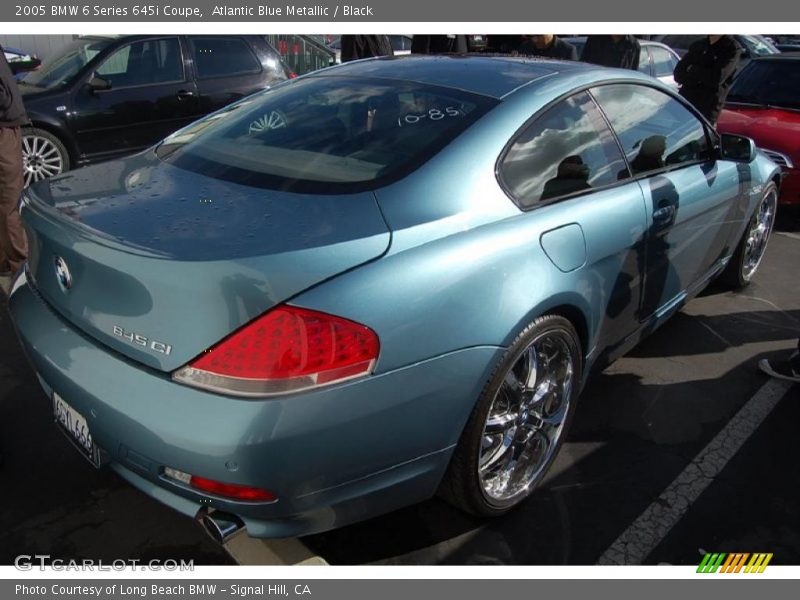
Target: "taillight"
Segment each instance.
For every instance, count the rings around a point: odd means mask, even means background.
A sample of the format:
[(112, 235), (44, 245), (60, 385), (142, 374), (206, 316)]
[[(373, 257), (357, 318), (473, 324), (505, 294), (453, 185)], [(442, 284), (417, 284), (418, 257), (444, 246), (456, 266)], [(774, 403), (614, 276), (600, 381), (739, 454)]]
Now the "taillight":
[(277, 497), (272, 493), (264, 489), (236, 484), (226, 483), (200, 477), (171, 468), (167, 466), (164, 470), (164, 476), (170, 479), (189, 486), (199, 491), (206, 492), (210, 494), (236, 500), (254, 502), (273, 502)]
[(333, 315), (286, 305), (273, 309), (225, 339), (173, 374), (173, 380), (186, 384), (229, 394), (247, 396), (265, 396), (300, 391), (370, 374), (380, 353), (378, 336), (368, 327)]

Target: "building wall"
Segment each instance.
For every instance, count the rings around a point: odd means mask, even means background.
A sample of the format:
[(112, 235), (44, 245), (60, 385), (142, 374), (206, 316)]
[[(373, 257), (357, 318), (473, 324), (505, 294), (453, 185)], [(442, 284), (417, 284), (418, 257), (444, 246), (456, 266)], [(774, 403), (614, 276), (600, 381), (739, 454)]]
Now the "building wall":
[(0, 33), (0, 45), (18, 48), (43, 60), (56, 53), (77, 36), (73, 35), (12, 35)]

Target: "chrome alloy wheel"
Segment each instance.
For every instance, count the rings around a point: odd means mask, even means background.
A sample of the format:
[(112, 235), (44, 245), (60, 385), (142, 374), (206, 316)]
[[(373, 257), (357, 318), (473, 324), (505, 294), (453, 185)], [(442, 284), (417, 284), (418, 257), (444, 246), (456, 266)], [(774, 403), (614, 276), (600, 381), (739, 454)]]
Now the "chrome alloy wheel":
[(777, 191), (773, 188), (765, 194), (750, 224), (750, 228), (746, 237), (742, 267), (742, 275), (745, 280), (749, 280), (758, 268), (765, 252), (774, 223), (777, 204)]
[(575, 370), (567, 331), (555, 329), (544, 332), (533, 340), (508, 370), (493, 400), (485, 422), (479, 453), (478, 468), (481, 491), (490, 503), (508, 504), (527, 494), (549, 463), (558, 444), (569, 411)]
[(33, 134), (23, 135), (22, 141), (24, 180), (25, 186), (48, 177), (61, 173), (64, 168), (64, 158), (60, 150), (49, 139)]

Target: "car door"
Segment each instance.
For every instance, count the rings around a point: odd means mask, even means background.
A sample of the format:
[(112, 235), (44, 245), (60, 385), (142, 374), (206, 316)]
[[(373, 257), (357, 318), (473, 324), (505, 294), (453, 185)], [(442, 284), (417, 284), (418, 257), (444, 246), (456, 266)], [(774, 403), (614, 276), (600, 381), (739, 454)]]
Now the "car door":
[(611, 346), (627, 337), (639, 328), (638, 309), (643, 289), (644, 245), (647, 218), (641, 186), (632, 180), (620, 148), (597, 105), (587, 92), (580, 92), (559, 102), (536, 117), (510, 144), (499, 164), (498, 175), (506, 191), (526, 214), (531, 230), (531, 242), (540, 245), (559, 270), (567, 272), (581, 269), (582, 285), (602, 314), (598, 347)]
[(640, 312), (642, 319), (665, 316), (709, 277), (729, 254), (732, 234), (744, 218), (747, 201), (744, 191), (749, 177), (749, 167), (717, 159), (715, 146), (705, 123), (681, 101), (667, 92), (644, 85), (630, 84), (612, 84), (591, 89), (591, 93), (603, 110), (619, 140), (634, 178), (640, 185), (646, 201), (648, 222), (645, 259), (645, 291)]
[(199, 102), (202, 112), (208, 113), (219, 109), (245, 96), (265, 88), (278, 78), (276, 74), (269, 73), (269, 66), (263, 65), (247, 38), (239, 36), (189, 36), (188, 40), (198, 92)]
[[(147, 147), (198, 117), (196, 91), (194, 84), (186, 78), (182, 49), (178, 37), (172, 37), (139, 39), (115, 49), (76, 90), (73, 104), (75, 113), (72, 120), (81, 154), (91, 159), (105, 158)], [(108, 84), (108, 89), (98, 89), (92, 86), (91, 79)]]

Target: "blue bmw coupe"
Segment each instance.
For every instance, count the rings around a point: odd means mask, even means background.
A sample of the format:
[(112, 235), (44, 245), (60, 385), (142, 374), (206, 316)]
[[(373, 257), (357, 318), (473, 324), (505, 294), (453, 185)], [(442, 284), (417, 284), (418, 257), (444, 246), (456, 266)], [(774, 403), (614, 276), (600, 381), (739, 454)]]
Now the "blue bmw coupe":
[(760, 264), (774, 221), (779, 169), (745, 137), (718, 134), (691, 106), (660, 82), (638, 73), (575, 63), (481, 56), (411, 56), (361, 61), (319, 71), (249, 97), (180, 130), (146, 153), (53, 177), (26, 190), (21, 208), (30, 238), (30, 260), (15, 281), (8, 303), (22, 343), (51, 402), (57, 424), (91, 463), (112, 468), (133, 485), (180, 512), (197, 517), (221, 540), (242, 529), (257, 537), (295, 536), (338, 527), (438, 495), (467, 511), (484, 516), (501, 515), (523, 501), (541, 482), (564, 440), (587, 374), (624, 353), (719, 275), (735, 288), (747, 285)]

